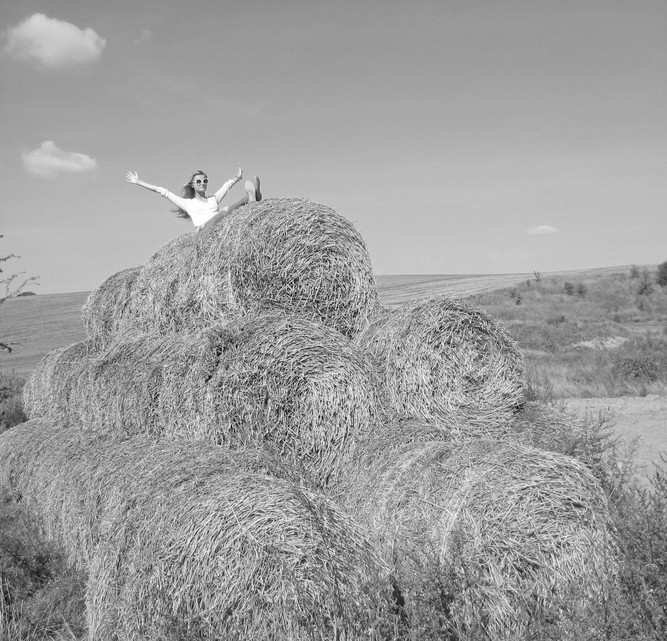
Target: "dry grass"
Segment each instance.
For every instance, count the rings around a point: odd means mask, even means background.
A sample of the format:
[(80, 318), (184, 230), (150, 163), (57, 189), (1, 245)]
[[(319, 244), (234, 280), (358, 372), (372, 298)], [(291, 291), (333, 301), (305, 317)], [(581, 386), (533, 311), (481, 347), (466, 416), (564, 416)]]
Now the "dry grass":
[[(98, 354), (93, 354), (69, 369), (59, 362), (63, 355), (48, 356), (43, 367), (38, 367), (30, 384), (29, 417), (42, 416), (107, 429), (119, 434), (153, 434), (175, 439), (200, 439), (233, 447), (257, 446), (268, 443), (279, 449), (288, 460), (301, 461), (324, 485), (335, 475), (358, 438), (363, 438), (382, 411), (372, 366), (343, 335), (316, 322), (278, 314), (269, 314), (192, 334), (157, 336), (149, 334), (128, 335)], [(85, 343), (78, 350), (85, 352)]]
[(419, 301), (391, 311), (385, 310), (378, 314), (370, 325), (356, 340), (357, 344), (372, 355), (376, 361), (391, 407), (400, 414), (412, 418), (445, 422), (451, 435), (458, 431), (463, 438), (496, 435), (512, 417), (523, 397), (524, 381), (523, 358), (509, 334), (486, 313), (461, 301), (441, 297)]
[(140, 270), (139, 266), (120, 271), (108, 278), (90, 294), (82, 310), (82, 321), (88, 338), (95, 349), (101, 349), (108, 345), (114, 338), (122, 325), (123, 319), (127, 313), (134, 285)]
[(89, 640), (196, 638), (255, 639), (354, 639), (383, 637), (392, 626), (387, 570), (361, 529), (328, 499), (298, 482), (292, 469), (268, 453), (236, 452), (199, 442), (186, 443), (158, 442), (139, 437), (119, 440), (38, 420), (28, 422), (0, 435), (0, 466), (4, 479), (42, 521), (46, 534), (65, 548), (73, 562), (90, 568), (87, 598)]
[(602, 578), (614, 568), (607, 504), (601, 486), (585, 465), (573, 458), (514, 443), (482, 440), (459, 444), (443, 441), (436, 426), (411, 422), (393, 425), (360, 447), (348, 481), (339, 487), (340, 497), (354, 516), (373, 531), (392, 564), (404, 595), (413, 630), (421, 628), (424, 636), (452, 631), (467, 639), (530, 639), (531, 627), (547, 621), (560, 624), (594, 611), (602, 595)]

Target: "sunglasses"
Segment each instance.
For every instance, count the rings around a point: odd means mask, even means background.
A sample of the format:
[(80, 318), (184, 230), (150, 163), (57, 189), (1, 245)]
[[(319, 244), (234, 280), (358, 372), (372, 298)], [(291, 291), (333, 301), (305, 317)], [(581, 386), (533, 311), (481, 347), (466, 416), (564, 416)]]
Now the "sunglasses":
[(208, 179), (198, 179), (194, 181), (196, 185), (197, 184), (198, 185), (203, 183), (204, 184), (208, 184)]

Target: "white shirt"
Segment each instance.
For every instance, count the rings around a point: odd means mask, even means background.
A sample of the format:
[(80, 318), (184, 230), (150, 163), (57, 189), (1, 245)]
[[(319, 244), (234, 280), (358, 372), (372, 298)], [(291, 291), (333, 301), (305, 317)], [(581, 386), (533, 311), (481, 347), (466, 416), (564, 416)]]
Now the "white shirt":
[(230, 178), (213, 196), (209, 196), (205, 201), (198, 198), (184, 198), (176, 195), (164, 188), (158, 187), (157, 192), (189, 215), (195, 226), (198, 230), (219, 212), (219, 203), (229, 191), (236, 181)]

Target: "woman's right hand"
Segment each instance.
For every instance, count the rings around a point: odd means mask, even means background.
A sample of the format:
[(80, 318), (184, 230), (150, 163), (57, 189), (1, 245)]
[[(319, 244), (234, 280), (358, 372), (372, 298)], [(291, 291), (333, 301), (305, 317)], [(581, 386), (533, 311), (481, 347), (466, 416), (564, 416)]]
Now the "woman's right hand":
[(243, 170), (240, 166), (238, 169), (238, 173), (236, 177), (236, 180), (239, 181), (243, 178)]
[(139, 182), (139, 178), (137, 173), (136, 172), (128, 171), (126, 175), (126, 178), (127, 182), (134, 184), (138, 184)]

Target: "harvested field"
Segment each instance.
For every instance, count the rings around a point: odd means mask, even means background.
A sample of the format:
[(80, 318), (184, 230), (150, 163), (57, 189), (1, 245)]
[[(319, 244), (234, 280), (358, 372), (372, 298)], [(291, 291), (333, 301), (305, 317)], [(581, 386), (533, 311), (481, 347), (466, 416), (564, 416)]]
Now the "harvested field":
[(413, 629), (432, 625), (422, 634), (441, 634), (452, 626), (462, 638), (517, 639), (529, 634), (531, 622), (553, 620), (557, 629), (594, 610), (602, 596), (603, 577), (611, 577), (615, 569), (606, 498), (598, 482), (581, 462), (566, 456), (508, 442), (479, 440), (458, 445), (443, 441), (438, 428), (430, 424), (407, 423), (391, 425), (359, 448), (349, 479), (338, 488), (340, 500), (360, 522), (374, 532), (401, 586)]
[(395, 310), (384, 310), (378, 314), (368, 328), (357, 337), (356, 344), (374, 357), (390, 405), (395, 411), (406, 417), (444, 422), (451, 436), (472, 437), (497, 435), (511, 418), (523, 398), (524, 382), (523, 358), (510, 334), (486, 313), (461, 301), (439, 297), (410, 304)]
[[(41, 420), (26, 423), (0, 435), (0, 471), (40, 520), (49, 536), (69, 552), (73, 561), (89, 568), (87, 607), (90, 640), (166, 639), (176, 634), (181, 638), (269, 639), (378, 638), (392, 621), (387, 569), (360, 528), (328, 499), (299, 482), (293, 471), (269, 454), (258, 452), (235, 452), (203, 443), (158, 442), (139, 437), (118, 440)], [(366, 636), (372, 627), (378, 634)]]

